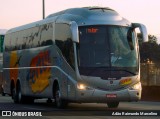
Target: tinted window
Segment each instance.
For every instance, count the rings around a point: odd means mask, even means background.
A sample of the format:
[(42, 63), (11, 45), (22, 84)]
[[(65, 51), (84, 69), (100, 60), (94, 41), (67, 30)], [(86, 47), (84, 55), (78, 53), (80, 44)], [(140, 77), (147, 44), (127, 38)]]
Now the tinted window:
[(56, 38), (55, 39), (56, 44), (60, 50), (66, 60), (70, 65), (73, 69), (74, 67), (74, 56), (73, 43), (71, 39), (72, 35), (71, 34), (70, 26), (66, 24), (56, 24), (56, 28), (55, 35)]
[(32, 48), (51, 45), (53, 44), (52, 37), (53, 39), (53, 26), (50, 22), (49, 24), (46, 24), (39, 26), (28, 29), (23, 30), (8, 34), (7, 35), (5, 43), (5, 50), (8, 51), (19, 50)]

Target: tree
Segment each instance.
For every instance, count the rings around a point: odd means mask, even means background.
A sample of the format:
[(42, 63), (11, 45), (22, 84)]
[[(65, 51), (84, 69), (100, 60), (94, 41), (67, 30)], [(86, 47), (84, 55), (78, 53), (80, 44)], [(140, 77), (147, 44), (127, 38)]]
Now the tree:
[(143, 35), (139, 34), (137, 36), (139, 40), (139, 47), (140, 45), (139, 50), (140, 48), (141, 63), (146, 63), (148, 59), (149, 60), (155, 63), (156, 63), (157, 66), (160, 66), (160, 61), (159, 63), (160, 59), (160, 45), (158, 45), (157, 41), (157, 37), (153, 35), (150, 35), (149, 33), (148, 38), (148, 42), (143, 43), (142, 40), (142, 36)]
[(147, 42), (157, 44), (157, 37), (153, 35), (148, 34), (150, 35), (148, 35), (148, 39), (149, 41)]
[[(157, 37), (153, 35), (149, 34), (148, 37), (148, 41), (149, 43), (153, 43), (158, 44), (157, 41)], [(142, 36), (142, 34), (138, 33), (137, 35), (140, 45), (143, 43)]]

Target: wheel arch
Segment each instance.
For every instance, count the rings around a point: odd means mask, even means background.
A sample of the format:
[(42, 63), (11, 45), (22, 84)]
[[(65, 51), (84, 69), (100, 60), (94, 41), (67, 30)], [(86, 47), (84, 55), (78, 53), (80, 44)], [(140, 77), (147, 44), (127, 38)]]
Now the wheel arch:
[(53, 82), (52, 90), (53, 92), (53, 98), (55, 98), (55, 96), (57, 85), (59, 88), (59, 83), (57, 79), (56, 78)]

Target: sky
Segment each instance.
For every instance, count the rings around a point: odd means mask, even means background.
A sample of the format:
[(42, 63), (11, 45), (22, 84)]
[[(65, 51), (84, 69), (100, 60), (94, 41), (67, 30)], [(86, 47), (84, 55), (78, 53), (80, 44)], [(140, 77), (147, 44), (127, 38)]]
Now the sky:
[[(142, 23), (147, 26), (148, 33), (153, 35), (160, 36), (160, 0), (45, 0), (45, 16), (49, 16), (48, 15), (65, 9), (79, 7), (94, 6), (109, 7), (117, 11), (121, 16), (126, 18), (127, 19), (132, 22), (138, 23)], [(42, 18), (42, 0), (0, 0), (0, 29), (8, 29), (26, 24), (41, 20)]]

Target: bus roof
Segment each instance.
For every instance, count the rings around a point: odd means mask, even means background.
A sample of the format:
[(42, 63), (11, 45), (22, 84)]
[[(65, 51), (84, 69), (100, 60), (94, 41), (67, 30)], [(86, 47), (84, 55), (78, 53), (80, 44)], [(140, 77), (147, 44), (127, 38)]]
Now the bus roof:
[(48, 18), (54, 17), (55, 16), (59, 16), (65, 14), (75, 15), (83, 17), (90, 16), (88, 15), (93, 14), (93, 12), (91, 14), (91, 10), (92, 12), (94, 10), (95, 13), (95, 10), (98, 11), (105, 12), (109, 12), (107, 10), (116, 12), (116, 11), (107, 7), (106, 8), (98, 7), (85, 7), (83, 8), (72, 8), (65, 10), (55, 13), (52, 14), (47, 17)]
[(60, 23), (65, 23), (69, 24), (71, 21), (75, 21), (76, 22), (78, 26), (91, 25), (118, 25), (125, 26), (129, 26), (132, 24), (129, 21), (122, 17), (114, 10), (107, 7), (86, 7), (82, 8), (72, 8), (55, 13), (50, 15), (46, 18), (42, 20), (26, 25), (11, 29), (8, 33), (26, 29), (40, 25), (53, 22)]
[(73, 8), (62, 11), (49, 15), (47, 18), (50, 18), (58, 16), (58, 18), (56, 20), (57, 23), (68, 23), (72, 21), (74, 21), (79, 25), (77, 26), (92, 25), (105, 25), (103, 24), (110, 25), (118, 25), (125, 26), (129, 26), (132, 24), (129, 21), (122, 17), (114, 10), (110, 8), (106, 7), (86, 7), (82, 8)]

